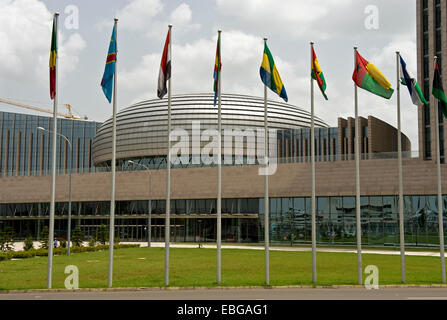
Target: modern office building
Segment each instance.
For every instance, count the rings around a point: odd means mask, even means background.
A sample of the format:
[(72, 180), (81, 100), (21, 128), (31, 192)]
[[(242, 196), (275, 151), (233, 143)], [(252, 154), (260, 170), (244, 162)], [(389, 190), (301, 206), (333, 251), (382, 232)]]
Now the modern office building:
[[(317, 242), (327, 244), (355, 244), (355, 172), (354, 147), (357, 140), (361, 151), (360, 175), (362, 244), (399, 246), (397, 132), (393, 125), (369, 115), (361, 119), (360, 138), (355, 140), (354, 118), (339, 118), (337, 127), (330, 127), (320, 118), (316, 119), (315, 137), (316, 157)], [(167, 99), (138, 102), (117, 114), (116, 233), (123, 240), (145, 240), (148, 233), (147, 227), (148, 213), (152, 211), (152, 241), (164, 241), (165, 207), (166, 201)], [(418, 155), (412, 154), (410, 140), (403, 134), (403, 164), (405, 241), (408, 246), (438, 246), (438, 214), (444, 214), (444, 229), (447, 236), (447, 195), (443, 195), (443, 211), (439, 212), (437, 198), (436, 154), (434, 109), (438, 104), (431, 94), (433, 71), (433, 57), (437, 54), (441, 72), (447, 70), (447, 2), (437, 0), (417, 1), (417, 40), (418, 80), (430, 105), (418, 107)], [(171, 166), (171, 241), (215, 242), (216, 238), (217, 169), (214, 162), (199, 161), (213, 150), (212, 133), (217, 127), (217, 109), (213, 104), (213, 94), (184, 94), (172, 98), (173, 145), (178, 146), (177, 152), (185, 151), (189, 156)], [(223, 139), (222, 198), (222, 236), (224, 242), (262, 242), (264, 233), (264, 177), (257, 174), (262, 163), (264, 114), (262, 98), (224, 94), (222, 106), (223, 128), (230, 132), (231, 147), (225, 148), (225, 135)], [(0, 113), (0, 227), (13, 226), (18, 236), (23, 237), (28, 233), (38, 236), (42, 226), (48, 223), (50, 194), (50, 137), (36, 131), (37, 126), (51, 128), (51, 118)], [(310, 114), (301, 108), (280, 102), (269, 101), (269, 125), (274, 131), (270, 136), (270, 156), (277, 161), (277, 170), (269, 179), (271, 242), (287, 241), (290, 234), (296, 235), (296, 243), (310, 243), (311, 236)], [(74, 147), (69, 158), (73, 161), (73, 180), (72, 207), (73, 225), (79, 225), (87, 237), (95, 235), (98, 227), (109, 222), (111, 182), (111, 118), (102, 124), (61, 119), (62, 134), (69, 135)], [(61, 139), (58, 148), (58, 166), (55, 227), (57, 236), (65, 236), (67, 225), (68, 191), (67, 149)], [(447, 190), (447, 172), (444, 142), (447, 138), (443, 116), (439, 111), (442, 182), (442, 190)]]
[[(166, 144), (167, 101), (158, 99), (138, 103), (119, 112), (117, 116), (117, 150), (116, 231), (122, 240), (145, 240), (147, 235), (147, 221), (150, 202), (152, 215), (152, 241), (162, 241), (164, 237)], [(189, 139), (191, 156), (187, 163), (173, 166), (171, 190), (171, 228), (173, 241), (215, 241), (216, 215), (217, 170), (214, 164), (194, 164), (193, 142), (198, 143), (200, 149), (206, 146), (206, 141), (194, 140), (192, 123), (200, 120), (200, 136), (216, 127), (217, 112), (211, 94), (173, 96), (172, 102), (173, 129), (183, 129)], [(273, 242), (284, 241), (290, 233), (296, 234), (298, 242), (308, 242), (310, 238), (310, 114), (304, 110), (288, 104), (269, 101), (269, 121), (274, 131), (278, 161), (277, 173), (270, 177), (271, 234)], [(263, 102), (260, 98), (238, 95), (223, 95), (223, 129), (232, 130), (233, 140), (241, 139), (243, 152), (239, 163), (235, 149), (223, 150), (224, 155), (230, 155), (232, 162), (223, 166), (223, 203), (223, 240), (229, 242), (259, 242), (263, 240), (263, 177), (258, 175), (259, 162), (250, 163), (247, 154), (256, 154), (263, 145), (249, 143), (248, 132), (263, 128)], [(337, 128), (330, 128), (321, 119), (317, 119), (316, 137), (317, 171), (318, 241), (322, 243), (354, 243), (355, 230), (355, 187), (353, 154), (354, 140), (354, 118), (339, 119)], [(397, 170), (396, 151), (397, 130), (387, 123), (371, 116), (366, 119), (361, 118), (361, 133), (362, 159), (361, 163), (362, 223), (365, 244), (398, 244)], [(108, 222), (111, 176), (109, 171), (111, 131), (109, 119), (97, 129), (91, 152), (94, 169), (81, 171), (73, 175), (73, 224), (81, 226), (86, 236), (94, 236), (98, 227)], [(10, 174), (0, 178), (0, 225), (12, 225), (18, 235), (38, 234), (42, 226), (48, 222), (49, 207), (50, 177), (48, 171), (39, 175), (21, 176)], [(436, 212), (435, 170), (432, 162), (410, 157), (411, 144), (403, 134), (404, 157), (406, 230), (409, 244), (436, 244)], [(61, 237), (65, 234), (67, 218), (68, 174), (62, 174), (57, 176), (56, 234)]]
[[(441, 75), (447, 71), (447, 5), (446, 1), (434, 0), (417, 1), (417, 50), (418, 72), (418, 82), (429, 104), (424, 106), (420, 106), (418, 112), (419, 134), (419, 152), (422, 159), (430, 160), (436, 158), (436, 123), (434, 107), (438, 107), (439, 121), (439, 125), (440, 155), (442, 163), (445, 163), (445, 142), (447, 138), (447, 132), (444, 128), (445, 120), (436, 99), (431, 95), (434, 70), (434, 57), (437, 56), (439, 66)], [(446, 83), (443, 76), (444, 88)]]
[[(53, 118), (49, 117), (7, 112), (0, 112), (0, 176), (25, 176), (50, 174), (52, 169), (51, 156), (52, 135), (50, 133), (53, 126)], [(72, 166), (74, 173), (90, 172), (95, 169), (92, 160), (92, 144), (95, 134), (101, 123), (89, 121), (58, 118), (57, 156), (56, 160), (58, 173), (69, 173)]]

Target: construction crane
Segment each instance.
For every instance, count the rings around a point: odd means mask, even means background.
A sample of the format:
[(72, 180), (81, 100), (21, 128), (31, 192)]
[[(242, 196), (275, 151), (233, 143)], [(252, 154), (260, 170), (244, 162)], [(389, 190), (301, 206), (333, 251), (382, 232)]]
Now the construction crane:
[[(32, 110), (46, 113), (53, 114), (53, 110), (45, 109), (16, 102), (0, 98), (0, 102), (3, 103), (11, 105), (28, 109)], [(70, 104), (65, 104), (63, 105), (67, 108), (68, 112), (67, 114), (61, 113), (57, 113), (57, 116), (60, 116), (69, 119), (74, 119), (81, 120), (79, 119), (87, 120), (89, 119), (85, 116), (84, 118), (74, 116), (72, 113), (72, 108)]]

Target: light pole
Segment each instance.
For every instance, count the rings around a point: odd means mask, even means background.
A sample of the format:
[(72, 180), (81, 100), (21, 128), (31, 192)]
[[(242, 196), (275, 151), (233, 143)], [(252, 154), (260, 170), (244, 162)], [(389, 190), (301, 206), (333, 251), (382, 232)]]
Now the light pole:
[(149, 198), (148, 202), (149, 210), (147, 225), (148, 225), (148, 247), (151, 247), (151, 219), (152, 207), (151, 203), (152, 199), (151, 174), (151, 173), (150, 169), (146, 166), (135, 162), (131, 160), (128, 161), (128, 162), (135, 165), (140, 166), (148, 170), (149, 174)]
[[(72, 145), (68, 138), (60, 133), (55, 133), (59, 136), (65, 139), (67, 142), (70, 148), (70, 154), (69, 159), (70, 157), (70, 161), (69, 186), (69, 198), (68, 217), (67, 238), (67, 255), (70, 256), (70, 252), (71, 232), (71, 201), (72, 181)], [(37, 129), (46, 132), (51, 133), (53, 132), (42, 127), (37, 127)]]

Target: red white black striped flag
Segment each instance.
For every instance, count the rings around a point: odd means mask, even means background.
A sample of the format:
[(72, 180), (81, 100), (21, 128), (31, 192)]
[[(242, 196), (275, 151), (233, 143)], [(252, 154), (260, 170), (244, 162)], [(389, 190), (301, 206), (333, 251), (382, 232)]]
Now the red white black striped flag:
[(158, 87), (157, 94), (160, 99), (161, 99), (166, 95), (167, 91), (167, 80), (170, 78), (171, 74), (171, 63), (170, 40), (170, 31), (168, 31), (168, 32), (163, 52), (160, 68), (158, 82)]

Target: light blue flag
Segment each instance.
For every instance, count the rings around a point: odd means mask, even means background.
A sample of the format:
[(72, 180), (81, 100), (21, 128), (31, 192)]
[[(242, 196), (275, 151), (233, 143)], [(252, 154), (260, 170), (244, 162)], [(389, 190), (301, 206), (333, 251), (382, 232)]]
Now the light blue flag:
[(113, 90), (113, 83), (114, 77), (117, 52), (115, 26), (114, 26), (107, 56), (105, 69), (101, 83), (101, 86), (104, 93), (110, 104), (111, 103)]

